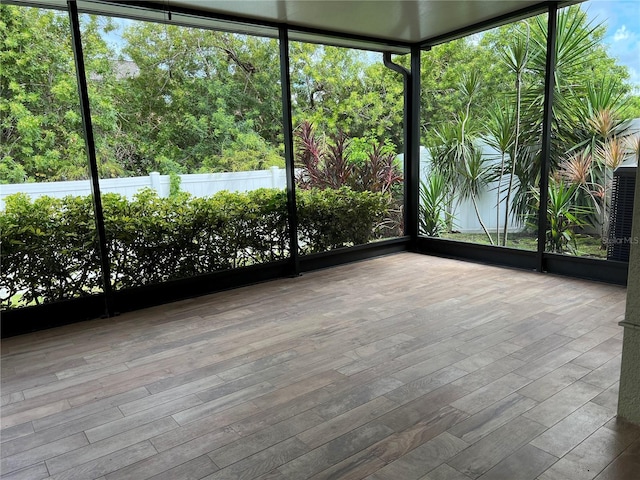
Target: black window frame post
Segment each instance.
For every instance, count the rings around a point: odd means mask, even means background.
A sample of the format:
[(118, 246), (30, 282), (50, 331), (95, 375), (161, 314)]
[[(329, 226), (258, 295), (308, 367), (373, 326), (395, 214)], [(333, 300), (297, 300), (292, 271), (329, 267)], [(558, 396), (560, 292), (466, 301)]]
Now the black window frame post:
[(281, 24), (278, 29), (279, 33), (280, 71), (282, 118), (286, 175), (286, 181), (288, 216), (291, 271), (292, 276), (298, 276), (300, 272), (300, 267), (298, 247), (298, 222), (296, 201), (295, 173), (291, 97), (291, 87), (288, 28)]
[(546, 260), (545, 255), (547, 220), (547, 213), (549, 177), (551, 158), (551, 147), (553, 112), (553, 104), (555, 84), (556, 52), (558, 2), (551, 2), (548, 9), (546, 57), (545, 72), (544, 101), (543, 114), (543, 126), (541, 144), (540, 169), (540, 202), (538, 210), (537, 255), (536, 269), (540, 272), (546, 271)]
[(90, 176), (90, 180), (99, 250), (105, 303), (105, 314), (110, 317), (115, 314), (112, 289), (109, 256), (107, 245), (103, 210), (99, 182), (99, 176), (92, 122), (86, 77), (86, 71), (84, 61), (78, 8), (75, 0), (67, 0), (67, 4), (71, 27), (72, 44), (74, 57), (84, 136)]
[(407, 194), (405, 202), (407, 224), (404, 231), (410, 238), (409, 250), (416, 252), (419, 230), (419, 200), (420, 178), (420, 112), (421, 90), (421, 49), (419, 44), (413, 44), (411, 48), (411, 72), (409, 93), (405, 107), (410, 109), (409, 114), (404, 116), (410, 121), (405, 127), (408, 131), (407, 137), (408, 143), (408, 157), (409, 163), (405, 171), (405, 181), (408, 185)]

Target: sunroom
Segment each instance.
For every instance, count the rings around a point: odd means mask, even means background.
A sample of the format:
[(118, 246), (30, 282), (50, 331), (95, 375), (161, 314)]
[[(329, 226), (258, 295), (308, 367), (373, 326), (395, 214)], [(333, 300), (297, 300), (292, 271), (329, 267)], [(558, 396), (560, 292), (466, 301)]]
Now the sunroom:
[(633, 2), (447, 1), (169, 1), (161, 2), (83, 1), (8, 1), (2, 7), (2, 154), (0, 195), (2, 336), (2, 474), (8, 478), (599, 478), (632, 478), (640, 456), (638, 355), (640, 338), (638, 235), (636, 181), (640, 108), (634, 74), (605, 39), (634, 36), (618, 25), (632, 30)]

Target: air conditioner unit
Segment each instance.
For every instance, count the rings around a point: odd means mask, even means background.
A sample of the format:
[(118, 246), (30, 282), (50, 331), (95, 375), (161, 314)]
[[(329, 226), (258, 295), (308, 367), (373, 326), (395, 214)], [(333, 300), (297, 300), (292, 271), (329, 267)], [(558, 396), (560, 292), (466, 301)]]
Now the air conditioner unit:
[(614, 172), (613, 181), (607, 255), (607, 259), (628, 262), (632, 235), (631, 231), (633, 214), (635, 185), (636, 179), (637, 163), (623, 163)]

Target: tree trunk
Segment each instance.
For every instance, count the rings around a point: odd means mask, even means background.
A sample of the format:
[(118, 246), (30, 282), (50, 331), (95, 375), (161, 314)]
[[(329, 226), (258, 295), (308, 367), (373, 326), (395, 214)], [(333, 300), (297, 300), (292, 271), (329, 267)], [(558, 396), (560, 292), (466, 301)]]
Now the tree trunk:
[(498, 181), (497, 190), (496, 215), (496, 233), (497, 235), (496, 244), (500, 246), (500, 225), (499, 227), (500, 219), (500, 213), (499, 208), (501, 203), (500, 200), (501, 188), (504, 171), (505, 153), (501, 151), (501, 160), (500, 173)]
[(490, 241), (491, 245), (495, 245), (494, 244), (493, 240), (480, 215), (480, 213), (477, 204), (476, 198), (474, 194), (472, 194), (471, 197), (478, 220), (484, 232), (487, 236)]
[(505, 204), (505, 211), (503, 231), (503, 246), (506, 246), (508, 233), (509, 209), (509, 204), (513, 187), (513, 183), (515, 175), (517, 158), (518, 158), (519, 137), (520, 131), (521, 90), (521, 82), (522, 70), (520, 69), (517, 74), (516, 79), (516, 111), (515, 128), (514, 143), (512, 161), (512, 165)]

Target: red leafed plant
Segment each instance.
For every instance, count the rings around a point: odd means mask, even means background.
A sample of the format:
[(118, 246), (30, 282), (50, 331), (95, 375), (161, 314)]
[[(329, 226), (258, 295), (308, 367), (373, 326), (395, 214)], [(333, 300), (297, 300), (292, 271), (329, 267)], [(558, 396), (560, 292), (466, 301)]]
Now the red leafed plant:
[(360, 190), (377, 191), (385, 193), (389, 192), (392, 186), (398, 183), (402, 182), (403, 178), (394, 163), (395, 157), (394, 153), (383, 153), (383, 143), (374, 144), (366, 162), (362, 163), (359, 169), (356, 181)]
[(298, 171), (296, 177), (298, 186), (303, 189), (318, 188), (322, 189), (331, 188), (336, 189), (346, 185), (356, 191), (369, 191), (387, 193), (391, 193), (391, 188), (403, 180), (402, 176), (395, 163), (395, 155), (384, 151), (383, 144), (379, 142), (373, 144), (365, 161), (351, 161), (348, 148), (350, 140), (348, 136), (342, 132), (329, 138), (330, 142), (317, 136), (311, 123), (305, 121), (300, 125), (295, 134), (297, 140), (296, 161)]

